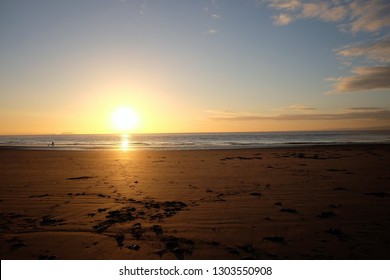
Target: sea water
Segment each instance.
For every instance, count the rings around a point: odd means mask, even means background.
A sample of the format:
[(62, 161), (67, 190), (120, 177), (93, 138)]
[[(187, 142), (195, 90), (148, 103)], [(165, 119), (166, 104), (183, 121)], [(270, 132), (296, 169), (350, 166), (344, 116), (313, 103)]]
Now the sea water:
[(295, 132), (265, 132), (231, 133), (188, 133), (180, 134), (176, 133), (170, 134), (109, 134), (105, 135), (99, 134), (89, 135), (78, 134), (56, 135), (29, 135), (7, 136), (0, 136), (0, 147), (9, 147), (21, 149), (46, 149), (69, 150), (94, 150), (98, 149), (115, 150), (142, 150), (146, 149), (153, 150), (190, 150), (213, 149), (227, 149), (273, 147), (307, 145), (353, 144), (366, 143), (390, 143), (390, 130), (382, 131), (377, 131), (368, 130), (364, 131), (317, 131)]

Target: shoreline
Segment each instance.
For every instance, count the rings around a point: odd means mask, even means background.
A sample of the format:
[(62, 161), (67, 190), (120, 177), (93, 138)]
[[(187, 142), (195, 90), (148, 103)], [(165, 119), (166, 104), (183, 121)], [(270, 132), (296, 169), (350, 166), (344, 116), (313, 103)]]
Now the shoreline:
[(0, 259), (252, 259), (390, 259), (390, 177), (387, 170), (390, 165), (390, 144), (353, 144), (349, 145), (327, 145), (212, 150), (131, 150), (127, 151), (93, 150), (81, 151), (0, 149)]
[(287, 149), (320, 147), (339, 147), (352, 146), (356, 147), (363, 146), (390, 146), (390, 142), (350, 142), (346, 143), (304, 143), (272, 144), (260, 146), (240, 145), (229, 147), (222, 147), (222, 146), (211, 148), (155, 148), (133, 147), (129, 147), (125, 149), (117, 148), (113, 148), (111, 149), (102, 147), (90, 148), (68, 148), (53, 146), (26, 146), (0, 145), (0, 151), (50, 151), (73, 152), (101, 152), (116, 152), (114, 151), (125, 152), (140, 151), (144, 152), (155, 151), (167, 152), (180, 151), (215, 151), (238, 150), (247, 150), (280, 149)]
[(378, 131), (321, 131), (289, 132), (267, 132), (245, 133), (226, 133), (156, 134), (127, 134), (117, 135), (113, 134), (103, 135), (51, 135), (19, 136), (0, 136), (0, 149), (43, 150), (153, 150), (207, 150), (261, 148), (277, 148), (301, 146), (368, 144), (390, 144), (390, 131), (384, 130)]

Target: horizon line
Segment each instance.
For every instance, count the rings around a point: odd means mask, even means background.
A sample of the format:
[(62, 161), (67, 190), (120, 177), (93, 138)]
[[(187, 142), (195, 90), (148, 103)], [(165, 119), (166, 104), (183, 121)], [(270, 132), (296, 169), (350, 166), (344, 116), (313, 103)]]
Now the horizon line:
[(131, 135), (140, 135), (163, 134), (217, 134), (240, 133), (274, 133), (297, 132), (320, 132), (343, 131), (390, 131), (390, 127), (386, 126), (381, 127), (374, 127), (352, 128), (346, 128), (324, 129), (319, 129), (297, 130), (275, 130), (259, 131), (261, 130), (253, 131), (220, 131), (218, 132), (214, 131), (192, 132), (129, 132), (107, 133), (74, 133), (70, 132), (62, 133), (38, 133), (30, 134), (26, 133), (10, 134), (0, 134), (0, 137), (3, 136), (53, 136), (90, 135), (124, 135), (122, 134)]

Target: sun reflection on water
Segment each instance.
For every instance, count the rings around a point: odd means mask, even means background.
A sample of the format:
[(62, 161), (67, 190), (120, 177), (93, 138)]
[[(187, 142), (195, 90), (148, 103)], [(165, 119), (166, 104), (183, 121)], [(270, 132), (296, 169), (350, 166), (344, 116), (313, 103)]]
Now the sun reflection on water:
[(130, 136), (127, 134), (122, 134), (121, 137), (120, 149), (123, 151), (128, 151), (130, 149), (129, 140)]

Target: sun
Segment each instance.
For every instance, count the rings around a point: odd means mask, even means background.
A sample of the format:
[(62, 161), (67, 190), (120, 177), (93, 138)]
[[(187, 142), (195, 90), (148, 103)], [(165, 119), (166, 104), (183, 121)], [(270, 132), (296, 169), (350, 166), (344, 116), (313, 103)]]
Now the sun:
[(129, 107), (121, 107), (117, 109), (112, 113), (112, 121), (113, 127), (117, 130), (121, 132), (127, 132), (136, 128), (139, 124), (139, 116), (136, 111)]

